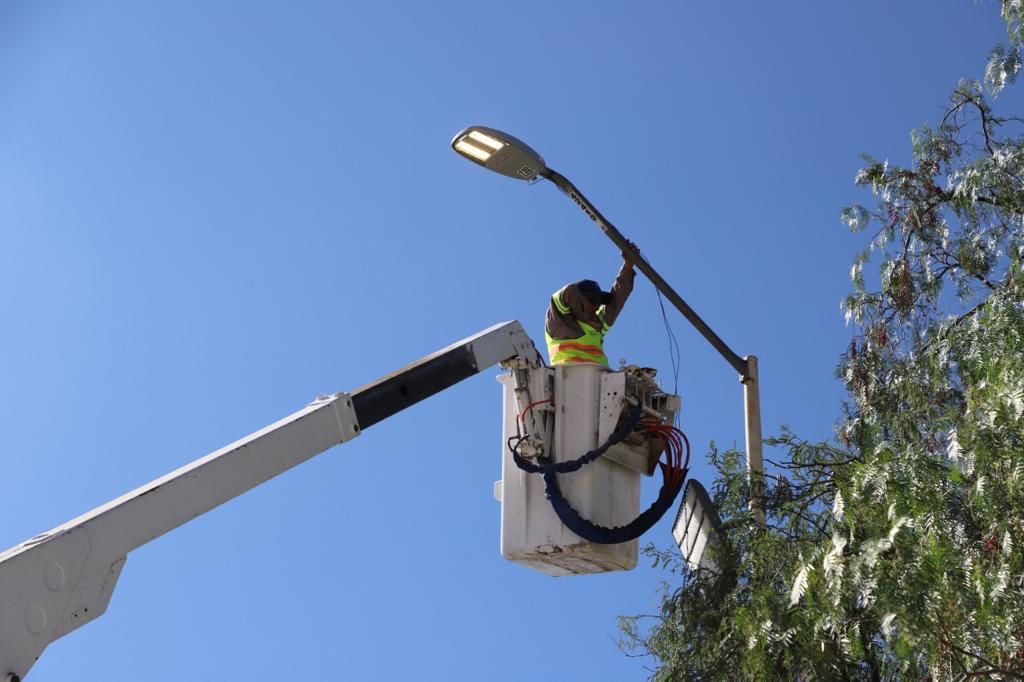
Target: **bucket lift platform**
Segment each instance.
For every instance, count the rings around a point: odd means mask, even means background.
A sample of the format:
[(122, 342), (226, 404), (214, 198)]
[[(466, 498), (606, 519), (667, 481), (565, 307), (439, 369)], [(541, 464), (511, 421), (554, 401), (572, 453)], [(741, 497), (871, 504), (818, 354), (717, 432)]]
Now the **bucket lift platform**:
[[(614, 372), (592, 364), (516, 369), (497, 378), (503, 386), (502, 480), (495, 483), (495, 496), (501, 503), (501, 554), (507, 559), (552, 576), (586, 574), (633, 569), (637, 560), (638, 540), (615, 544), (599, 544), (582, 539), (563, 524), (546, 498), (544, 478), (518, 468), (508, 445), (526, 433), (520, 453), (525, 456), (547, 456), (557, 462), (575, 459), (605, 442), (637, 407), (663, 423), (671, 424), (680, 404), (679, 397), (663, 392), (654, 380), (654, 371), (633, 366)], [(626, 525), (640, 513), (640, 477), (652, 475), (663, 446), (661, 440), (638, 428), (596, 460), (573, 473), (558, 476), (562, 493), (581, 516), (600, 526), (613, 527)]]

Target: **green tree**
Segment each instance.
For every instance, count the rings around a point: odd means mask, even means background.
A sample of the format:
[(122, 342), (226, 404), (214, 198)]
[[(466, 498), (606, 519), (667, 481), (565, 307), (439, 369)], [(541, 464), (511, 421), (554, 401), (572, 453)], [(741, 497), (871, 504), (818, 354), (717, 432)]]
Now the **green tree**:
[(784, 454), (765, 480), (769, 527), (759, 528), (748, 512), (749, 489), (742, 452), (710, 452), (717, 475), (712, 494), (723, 524), (717, 572), (688, 573), (674, 551), (645, 550), (680, 577), (680, 583), (664, 592), (659, 614), (621, 619), (625, 647), (657, 658), (656, 680), (749, 679), (1024, 679), (1024, 136), (1024, 120), (996, 113), (989, 100), (1017, 77), (1024, 43), (1024, 1), (1001, 0), (1009, 41), (991, 52), (984, 84), (963, 81), (953, 92), (941, 121), (914, 132), (912, 164), (902, 168), (868, 157), (855, 182), (873, 192), (874, 206), (852, 206), (841, 211), (844, 224), (871, 237), (851, 268), (853, 289), (843, 306), (855, 332), (837, 370), (849, 393), (832, 442), (810, 443), (787, 431), (768, 442)]

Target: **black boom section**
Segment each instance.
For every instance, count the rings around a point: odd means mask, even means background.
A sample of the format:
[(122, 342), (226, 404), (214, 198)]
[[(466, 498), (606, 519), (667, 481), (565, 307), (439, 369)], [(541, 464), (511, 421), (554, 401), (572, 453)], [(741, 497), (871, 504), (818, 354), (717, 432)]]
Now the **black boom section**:
[(471, 342), (451, 347), (417, 361), (354, 391), (351, 396), (360, 429), (365, 429), (390, 416), (477, 373), (479, 369), (476, 365)]

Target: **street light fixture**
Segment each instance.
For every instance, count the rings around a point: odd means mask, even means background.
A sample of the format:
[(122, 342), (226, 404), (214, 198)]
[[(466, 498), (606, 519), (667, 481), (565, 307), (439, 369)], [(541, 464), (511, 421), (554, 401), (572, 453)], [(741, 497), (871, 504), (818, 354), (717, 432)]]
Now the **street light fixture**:
[(479, 126), (473, 126), (463, 131), (453, 139), (452, 146), (455, 151), (469, 160), (493, 171), (517, 179), (531, 181), (546, 169), (543, 159), (526, 144), (515, 138), (499, 131)]
[(720, 528), (721, 524), (707, 491), (697, 480), (691, 479), (688, 483), (684, 493), (683, 500), (672, 528), (673, 537), (679, 547), (682, 557), (692, 572), (696, 572), (701, 569), (717, 573), (718, 565), (706, 551), (710, 547), (718, 546), (721, 542)]
[(586, 198), (568, 179), (547, 166), (539, 154), (520, 140), (501, 131), (481, 126), (471, 126), (458, 133), (452, 140), (452, 148), (462, 156), (490, 170), (516, 179), (532, 181), (539, 177), (550, 180), (582, 210), (648, 278), (656, 287), (704, 337), (737, 372), (744, 389), (745, 434), (748, 469), (751, 479), (751, 512), (762, 526), (766, 523), (761, 479), (763, 474), (762, 447), (757, 358), (753, 356), (741, 357), (729, 348), (722, 340), (671, 287), (624, 237)]

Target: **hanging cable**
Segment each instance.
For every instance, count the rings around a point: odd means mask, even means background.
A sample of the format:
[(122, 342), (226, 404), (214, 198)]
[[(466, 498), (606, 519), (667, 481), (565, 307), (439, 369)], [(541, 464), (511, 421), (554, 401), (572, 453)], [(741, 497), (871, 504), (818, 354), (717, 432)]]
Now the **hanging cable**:
[[(635, 539), (651, 528), (672, 505), (681, 489), (688, 470), (690, 451), (688, 439), (679, 429), (651, 418), (643, 418), (642, 405), (638, 405), (628, 419), (600, 446), (576, 459), (557, 463), (541, 458), (536, 464), (518, 454), (518, 446), (526, 437), (521, 435), (510, 438), (508, 444), (518, 468), (533, 473), (542, 473), (545, 483), (545, 495), (564, 526), (584, 539), (601, 544), (616, 544)], [(663, 482), (657, 498), (648, 508), (627, 525), (610, 528), (598, 525), (582, 517), (571, 505), (562, 493), (558, 480), (558, 474), (570, 473), (597, 459), (611, 447), (624, 439), (638, 426), (662, 441), (666, 462), (659, 461)]]
[[(553, 462), (546, 458), (539, 458), (537, 465), (519, 454), (518, 447), (526, 437), (521, 435), (510, 439), (509, 446), (515, 462), (519, 468), (531, 473), (571, 473), (594, 461), (606, 452), (611, 446), (620, 442), (639, 424), (643, 413), (642, 406), (638, 406), (627, 421), (615, 431), (603, 445), (573, 460), (558, 462)], [(518, 437), (517, 441), (514, 446), (510, 442)]]
[(669, 342), (669, 350), (670, 358), (673, 369), (674, 387), (673, 394), (678, 395), (678, 381), (681, 356), (678, 342), (670, 323), (663, 303), (663, 299), (660, 290), (656, 290), (657, 296), (667, 335)]
[(524, 418), (527, 412), (531, 410), (535, 407), (539, 405), (553, 402), (553, 399), (549, 398), (547, 399), (535, 401), (527, 405), (521, 412), (518, 416), (518, 423), (524, 423)]

